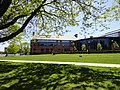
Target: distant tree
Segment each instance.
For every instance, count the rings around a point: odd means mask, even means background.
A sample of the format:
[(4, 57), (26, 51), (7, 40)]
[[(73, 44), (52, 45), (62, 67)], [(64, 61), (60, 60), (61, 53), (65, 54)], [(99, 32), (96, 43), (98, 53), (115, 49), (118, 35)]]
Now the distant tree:
[(102, 50), (103, 47), (102, 47), (101, 43), (98, 43), (97, 46), (97, 50)]
[(118, 49), (119, 47), (118, 43), (115, 41), (114, 40), (113, 47), (114, 49)]
[(87, 45), (83, 44), (82, 44), (81, 48), (82, 46), (82, 51), (86, 51), (86, 46)]
[(76, 51), (77, 49), (74, 42), (71, 43), (72, 47), (72, 51)]
[(23, 42), (22, 45), (22, 49), (23, 51), (22, 52), (26, 54), (30, 52), (30, 44), (27, 42)]
[(9, 43), (14, 42), (20, 46), (21, 49), (22, 47), (22, 41), (25, 39), (23, 38), (24, 34), (22, 33), (21, 33), (12, 39), (7, 42)]
[(14, 55), (18, 52), (20, 48), (19, 47), (15, 42), (11, 42), (7, 49), (8, 52), (14, 54)]

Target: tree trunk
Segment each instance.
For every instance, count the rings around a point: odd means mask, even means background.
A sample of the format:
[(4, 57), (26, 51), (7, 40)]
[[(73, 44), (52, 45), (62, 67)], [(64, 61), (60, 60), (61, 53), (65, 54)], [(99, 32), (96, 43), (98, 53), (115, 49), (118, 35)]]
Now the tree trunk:
[(9, 7), (12, 1), (13, 0), (0, 0), (0, 19), (2, 17)]

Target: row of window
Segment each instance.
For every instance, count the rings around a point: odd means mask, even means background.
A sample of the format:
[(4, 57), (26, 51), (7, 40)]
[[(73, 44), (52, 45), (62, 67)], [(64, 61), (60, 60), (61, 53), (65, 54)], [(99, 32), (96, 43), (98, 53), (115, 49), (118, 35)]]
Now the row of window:
[[(43, 51), (49, 52), (53, 52), (55, 50), (47, 48), (45, 49), (43, 48), (39, 50), (42, 52), (45, 52)], [(57, 52), (58, 50), (58, 52), (63, 51), (70, 51), (70, 49), (68, 48), (62, 49), (58, 48)], [(39, 51), (37, 49), (33, 49), (33, 51)]]
[(116, 38), (112, 39), (114, 38), (109, 39), (111, 38), (100, 38), (102, 39), (97, 39), (83, 40), (79, 41), (78, 45), (80, 46), (78, 46), (80, 51), (82, 49), (82, 45), (85, 44), (87, 47), (87, 49), (89, 45), (90, 47), (90, 49), (96, 50), (97, 49), (97, 45), (99, 42), (102, 46), (104, 50), (106, 50), (110, 49), (113, 42), (116, 41), (118, 44), (120, 42), (119, 39)]
[[(60, 45), (60, 39), (59, 41), (53, 40), (38, 40), (38, 46), (56, 46), (58, 44), (59, 47)], [(61, 42), (62, 46), (70, 46), (70, 40), (62, 40)], [(36, 44), (36, 42), (34, 42), (34, 47)]]

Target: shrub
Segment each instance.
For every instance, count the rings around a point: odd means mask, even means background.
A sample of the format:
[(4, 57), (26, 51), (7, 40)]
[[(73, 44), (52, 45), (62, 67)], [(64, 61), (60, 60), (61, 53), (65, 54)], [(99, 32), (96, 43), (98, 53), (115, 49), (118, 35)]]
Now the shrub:
[(114, 49), (118, 49), (119, 47), (118, 43), (115, 41), (113, 44)]
[(97, 46), (97, 50), (102, 50), (103, 47), (102, 47), (101, 43), (98, 43)]
[(82, 51), (86, 51), (86, 45), (84, 44), (82, 44)]

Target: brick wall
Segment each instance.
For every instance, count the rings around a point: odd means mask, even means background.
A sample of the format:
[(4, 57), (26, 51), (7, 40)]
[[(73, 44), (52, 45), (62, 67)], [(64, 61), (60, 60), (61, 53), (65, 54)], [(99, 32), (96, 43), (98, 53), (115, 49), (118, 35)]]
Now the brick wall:
[[(50, 53), (54, 52), (55, 53), (59, 53), (69, 51), (73, 48), (72, 47), (71, 45), (69, 46), (64, 46), (62, 45), (62, 41), (60, 41), (60, 45), (58, 45), (58, 41), (56, 41), (56, 46), (39, 46), (37, 42), (36, 43), (32, 42), (31, 43), (31, 54), (39, 54), (46, 53)], [(71, 43), (70, 41), (69, 43)]]

